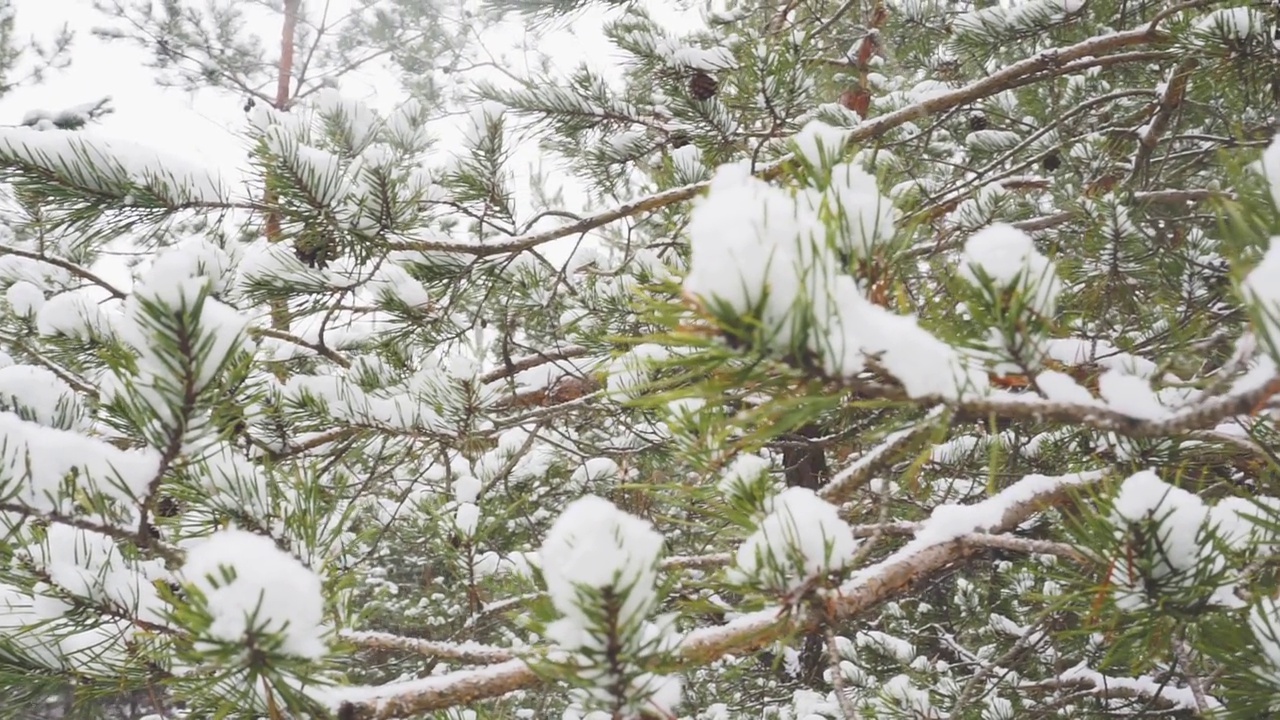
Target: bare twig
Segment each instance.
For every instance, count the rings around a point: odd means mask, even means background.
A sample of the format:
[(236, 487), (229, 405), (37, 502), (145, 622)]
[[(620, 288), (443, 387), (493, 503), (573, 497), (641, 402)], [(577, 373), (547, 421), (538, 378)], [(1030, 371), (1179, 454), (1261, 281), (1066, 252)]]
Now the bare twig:
[(1204, 715), (1210, 708), (1203, 686), (1192, 659), (1190, 650), (1184, 638), (1178, 638), (1173, 644), (1173, 649), (1183, 676), (1186, 680), (1196, 706), (1197, 714)]
[(824, 627), (824, 632), (828, 657), (831, 665), (833, 690), (836, 696), (838, 705), (845, 720), (858, 720), (859, 716), (848, 693), (846, 681), (841, 668), (841, 660), (836, 641), (835, 633), (832, 624), (828, 623)]
[(480, 382), (486, 384), (510, 377), (520, 372), (545, 364), (581, 357), (590, 353), (587, 348), (580, 346), (568, 346), (549, 352), (543, 352), (513, 360), (510, 365), (495, 369), (481, 376)]
[(819, 495), (834, 505), (846, 500), (888, 462), (892, 462), (900, 450), (911, 445), (923, 435), (934, 430), (939, 420), (945, 416), (945, 406), (938, 406), (929, 412), (925, 417), (908, 428), (891, 433), (877, 446), (864, 454), (838, 473), (819, 491)]
[(265, 337), (279, 340), (311, 350), (344, 368), (350, 369), (351, 363), (346, 357), (326, 346), (311, 342), (283, 330), (272, 328), (264, 328), (256, 327), (249, 330), (251, 336)]
[[(39, 521), (64, 525), (99, 534), (117, 541), (132, 545), (136, 544), (137, 537), (134, 531), (117, 526), (96, 522), (86, 518), (67, 515), (56, 511), (44, 511), (16, 502), (0, 503), (0, 511), (11, 513)], [(181, 563), (183, 556), (182, 552), (153, 539), (145, 545), (146, 549), (156, 556), (175, 566)]]
[(40, 253), (28, 251), (13, 247), (0, 246), (0, 255), (11, 255), (25, 258), (49, 264), (67, 271), (73, 275), (94, 285), (106, 291), (115, 299), (125, 299), (128, 295), (92, 272), (70, 261)]

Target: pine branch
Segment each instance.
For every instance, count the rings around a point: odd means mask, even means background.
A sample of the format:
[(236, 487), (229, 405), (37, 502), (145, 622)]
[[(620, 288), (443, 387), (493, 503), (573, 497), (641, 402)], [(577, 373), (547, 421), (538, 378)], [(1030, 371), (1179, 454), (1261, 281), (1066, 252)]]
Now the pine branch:
[(264, 337), (280, 340), (315, 352), (345, 369), (350, 369), (351, 361), (336, 351), (324, 345), (311, 342), (285, 331), (272, 328), (251, 328), (249, 332), (251, 336)]
[(1129, 182), (1133, 183), (1145, 175), (1149, 161), (1160, 139), (1168, 129), (1174, 114), (1182, 104), (1192, 72), (1198, 65), (1198, 60), (1193, 57), (1184, 60), (1174, 69), (1159, 98), (1154, 115), (1145, 126), (1139, 136), (1138, 148), (1133, 160)]
[[(1147, 54), (1108, 58), (1104, 54), (1133, 46), (1158, 42), (1164, 37), (1153, 25), (1145, 29), (1122, 31), (1096, 37), (1065, 47), (1049, 49), (1003, 68), (987, 77), (950, 92), (940, 94), (862, 123), (848, 133), (847, 144), (854, 145), (877, 138), (908, 122), (966, 105), (1008, 90), (1057, 77), (1124, 62), (1145, 62), (1152, 58)], [(616, 221), (692, 199), (709, 187), (709, 180), (653, 194), (548, 231), (483, 243), (462, 243), (446, 241), (416, 241), (387, 243), (390, 251), (422, 252), (450, 252), (481, 257), (521, 252), (558, 239), (587, 232)], [(790, 155), (762, 167), (755, 174), (763, 179), (780, 177), (792, 160)]]
[[(523, 660), (513, 660), (478, 670), (461, 671), (433, 677), (372, 687), (337, 688), (330, 693), (327, 700), (341, 716), (355, 720), (387, 720), (475, 702), (534, 687), (543, 681)], [(934, 512), (939, 524), (936, 533), (929, 522), (924, 523), (914, 540), (882, 561), (860, 571), (844, 583), (826, 608), (833, 619), (846, 620), (860, 616), (983, 547), (971, 540), (975, 533), (954, 533), (955, 519)], [(970, 514), (981, 536), (1008, 532), (1044, 509), (1064, 502), (1074, 491), (1100, 481), (1108, 475), (1100, 470), (1058, 477), (1030, 476), (976, 506), (952, 506)], [(747, 614), (723, 626), (694, 630), (686, 635), (676, 652), (685, 666), (706, 665), (730, 653), (739, 654), (767, 645), (793, 629), (783, 606)], [(804, 629), (811, 630), (823, 624), (821, 612), (803, 620)]]
[[(96, 533), (130, 545), (136, 544), (137, 536), (135, 531), (53, 511), (40, 510), (16, 502), (1, 502), (0, 511), (14, 514), (48, 523), (56, 523)], [(173, 567), (180, 565), (183, 557), (182, 552), (156, 540), (152, 539), (144, 545), (154, 555), (163, 559)]]
[(934, 431), (937, 427), (938, 421), (945, 418), (945, 406), (939, 406), (929, 411), (926, 417), (914, 423), (909, 428), (891, 433), (878, 445), (865, 453), (848, 466), (839, 472), (819, 490), (819, 495), (830, 502), (838, 504), (847, 500), (887, 464), (893, 462), (898, 456), (899, 451), (914, 444), (921, 436)]
[(433, 641), (381, 632), (359, 631), (342, 631), (339, 637), (364, 649), (377, 650), (402, 650), (429, 657), (446, 659), (467, 663), (485, 664), (506, 662), (512, 660), (514, 656), (512, 652), (505, 649), (472, 642), (457, 643)]
[(65, 270), (78, 277), (108, 292), (113, 298), (124, 300), (128, 295), (88, 270), (73, 262), (45, 254), (28, 251), (13, 247), (0, 246), (0, 255), (11, 255), (46, 263)]

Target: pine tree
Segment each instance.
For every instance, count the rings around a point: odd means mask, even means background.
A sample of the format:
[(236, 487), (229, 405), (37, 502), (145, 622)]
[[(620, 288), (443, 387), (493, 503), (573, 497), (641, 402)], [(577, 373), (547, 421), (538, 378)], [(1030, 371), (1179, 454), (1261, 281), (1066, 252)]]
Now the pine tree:
[[(1276, 606), (1276, 393), (1280, 388), (1280, 158), (1275, 17), (1251, 5), (1034, 0), (1015, 4), (855, 1), (717, 3), (696, 26), (665, 27), (642, 3), (611, 3), (604, 31), (626, 64), (620, 86), (593, 67), (475, 84), (458, 148), (433, 148), (428, 124), (463, 99), (436, 91), (440, 57), (468, 57), (438, 5), (393, 2), (368, 9), (334, 46), (317, 7), (285, 0), (279, 53), (247, 35), (241, 11), (116, 6), (122, 37), (152, 41), (164, 81), (188, 88), (212, 85), (256, 98), (244, 133), (252, 170), (249, 187), (81, 132), (11, 128), (0, 132), (0, 177), (13, 191), (14, 236), (0, 250), (0, 506), (6, 535), (0, 554), (0, 681), (39, 703), (73, 682), (77, 707), (125, 693), (160, 717), (972, 718), (1269, 717), (1280, 678), (1280, 610)], [(403, 71), (411, 101), (384, 113), (342, 95), (327, 81), (360, 46), (388, 55)], [(527, 203), (514, 188), (513, 147), (530, 136), (588, 192), (585, 212), (544, 191)], [(125, 241), (150, 253), (130, 287), (114, 287), (89, 269), (109, 243)], [(585, 3), (557, 3), (543, 13), (579, 12)]]

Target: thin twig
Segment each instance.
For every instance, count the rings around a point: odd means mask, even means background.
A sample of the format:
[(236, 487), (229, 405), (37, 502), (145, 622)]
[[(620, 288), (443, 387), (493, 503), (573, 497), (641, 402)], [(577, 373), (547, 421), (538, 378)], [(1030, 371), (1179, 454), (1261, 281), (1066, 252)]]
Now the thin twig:
[(66, 270), (73, 275), (107, 291), (115, 299), (125, 299), (128, 294), (112, 285), (97, 275), (70, 261), (52, 256), (11, 247), (0, 246), (0, 255), (11, 255), (41, 262)]

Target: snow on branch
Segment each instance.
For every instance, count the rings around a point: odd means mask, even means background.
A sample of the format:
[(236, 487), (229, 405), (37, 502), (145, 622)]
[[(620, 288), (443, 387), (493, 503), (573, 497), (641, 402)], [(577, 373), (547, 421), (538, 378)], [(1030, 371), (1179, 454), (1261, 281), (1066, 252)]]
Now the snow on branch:
[(341, 631), (337, 637), (362, 648), (384, 650), (398, 650), (410, 652), (430, 657), (436, 657), (468, 663), (484, 664), (506, 662), (513, 659), (514, 653), (509, 650), (473, 642), (454, 643), (434, 641), (397, 635), (391, 633), (370, 631)]
[(0, 177), (21, 187), (43, 186), (66, 190), (62, 205), (73, 209), (86, 198), (94, 198), (97, 203), (107, 202), (119, 208), (170, 210), (198, 207), (226, 207), (227, 192), (219, 178), (202, 169), (160, 156), (153, 151), (113, 141), (109, 142), (78, 133), (49, 131), (43, 132), (27, 128), (2, 128), (0, 132)]
[(1195, 715), (1202, 715), (1204, 710), (1219, 710), (1223, 705), (1215, 698), (1207, 697), (1206, 708), (1200, 708), (1192, 689), (1173, 686), (1168, 681), (1148, 676), (1141, 676), (1130, 678), (1108, 676), (1088, 668), (1082, 664), (1071, 668), (1050, 679), (1018, 684), (1020, 692), (1033, 692), (1039, 690), (1076, 690), (1107, 698), (1151, 698), (1158, 708), (1169, 711), (1187, 711)]
[[(979, 548), (994, 546), (988, 537), (1014, 529), (1045, 508), (1061, 503), (1075, 490), (1098, 482), (1107, 476), (1107, 471), (1095, 470), (1054, 477), (1039, 475), (1028, 476), (988, 499), (974, 505), (939, 506), (929, 520), (921, 524), (914, 539), (883, 560), (854, 573), (828, 602), (836, 620), (860, 616)], [(324, 700), (341, 715), (359, 720), (391, 719), (476, 702), (538, 685), (543, 680), (522, 660), (516, 659), (482, 668), (380, 686), (335, 688), (325, 691)], [(728, 654), (745, 652), (763, 647), (795, 629), (781, 606), (745, 614), (722, 626), (697, 629), (686, 634), (673, 652), (686, 665), (706, 665)], [(802, 621), (806, 625), (816, 625), (824, 620), (814, 615)]]
[(1078, 425), (1131, 438), (1157, 438), (1174, 436), (1214, 426), (1226, 419), (1251, 414), (1280, 391), (1280, 375), (1273, 374), (1240, 389), (1176, 409), (1154, 418), (1141, 414), (1099, 404), (1062, 403), (1010, 394), (961, 401), (952, 405), (957, 411), (982, 417), (991, 416), (1012, 419), (1031, 419)]

